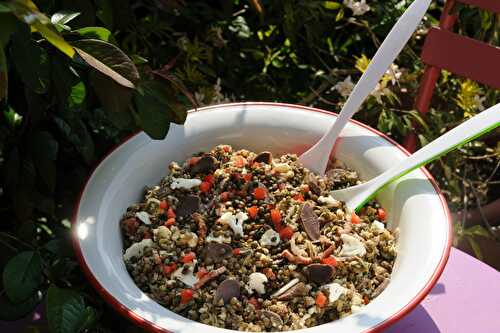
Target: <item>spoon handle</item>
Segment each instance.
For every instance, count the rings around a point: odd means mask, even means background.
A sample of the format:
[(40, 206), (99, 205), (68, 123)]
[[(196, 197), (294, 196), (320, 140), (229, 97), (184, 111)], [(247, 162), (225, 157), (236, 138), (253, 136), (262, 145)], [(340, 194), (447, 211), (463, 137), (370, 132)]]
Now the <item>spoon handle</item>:
[(370, 189), (368, 193), (365, 192), (366, 198), (363, 202), (356, 205), (356, 209), (360, 207), (375, 196), (384, 186), (414, 170), (465, 144), (486, 133), (500, 126), (500, 103), (482, 112), (468, 120), (436, 139), (396, 165), (370, 181)]
[(432, 0), (415, 0), (397, 21), (375, 54), (368, 67), (359, 80), (348, 98), (335, 122), (321, 139), (311, 148), (306, 152), (300, 156), (301, 162), (315, 172), (319, 174), (323, 175), (327, 166), (331, 150), (337, 138), (342, 130), (368, 96), (375, 88), (380, 79), (401, 51), (408, 41), (426, 12)]

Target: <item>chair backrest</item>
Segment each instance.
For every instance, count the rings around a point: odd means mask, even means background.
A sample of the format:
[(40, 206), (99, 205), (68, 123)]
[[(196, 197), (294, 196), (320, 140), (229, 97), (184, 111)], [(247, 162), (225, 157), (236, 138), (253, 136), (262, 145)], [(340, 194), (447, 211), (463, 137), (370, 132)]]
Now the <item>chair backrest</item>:
[(431, 28), (423, 46), (421, 57), (426, 66), (420, 85), (415, 104), (416, 109), (422, 113), (427, 113), (435, 86), (440, 74), (441, 70), (445, 69), (457, 75), (468, 78), (500, 90), (500, 48), (463, 36), (453, 33), (452, 30), (458, 16), (453, 12), (455, 5), (459, 3), (475, 6), (495, 13), (500, 14), (500, 0), (447, 0), (440, 21), (439, 27)]

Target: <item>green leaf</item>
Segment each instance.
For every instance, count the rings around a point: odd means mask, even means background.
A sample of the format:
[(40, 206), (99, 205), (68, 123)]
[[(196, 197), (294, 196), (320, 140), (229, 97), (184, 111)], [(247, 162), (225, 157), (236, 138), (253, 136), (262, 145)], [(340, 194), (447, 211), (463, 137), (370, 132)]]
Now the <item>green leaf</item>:
[(12, 10), (11, 6), (7, 3), (0, 3), (0, 13), (7, 13), (12, 11)]
[(10, 13), (1, 13), (0, 11), (0, 43), (4, 46), (6, 46), (9, 40), (12, 33), (16, 30), (17, 26), (21, 24), (17, 19), (15, 16)]
[(52, 25), (49, 19), (42, 13), (38, 9), (34, 3), (30, 0), (24, 0), (22, 1), (15, 1), (10, 3), (14, 7), (14, 12), (18, 19), (28, 24), (34, 31), (38, 31), (47, 41), (71, 58), (74, 56), (75, 52), (73, 48), (69, 45)]
[(467, 228), (465, 231), (466, 234), (475, 236), (479, 236), (487, 238), (492, 238), (492, 236), (488, 231), (487, 229), (480, 225), (474, 225), (474, 226)]
[(94, 89), (105, 111), (109, 113), (119, 113), (127, 110), (131, 102), (134, 90), (119, 84), (115, 81), (97, 71), (92, 71), (90, 75), (90, 79)]
[(45, 249), (54, 255), (56, 255), (60, 257), (72, 257), (73, 255), (73, 251), (71, 246), (68, 242), (61, 238), (57, 238), (51, 240), (44, 244), (43, 248)]
[(5, 296), (0, 296), (0, 320), (6, 320), (11, 321), (21, 319), (33, 311), (33, 310), (41, 300), (41, 294), (36, 293), (26, 300), (20, 303), (14, 303)]
[(39, 131), (32, 134), (32, 141), (33, 155), (35, 159), (48, 159), (52, 161), (56, 160), (59, 146), (58, 147), (58, 142), (54, 139), (50, 133), (45, 131)]
[(72, 59), (75, 55), (75, 51), (52, 26), (40, 22), (36, 22), (31, 25), (47, 40), (47, 41), (53, 45), (58, 49)]
[(331, 1), (324, 1), (323, 4), (324, 8), (331, 10), (339, 9), (341, 6), (341, 4), (337, 2)]
[(134, 54), (130, 56), (135, 65), (140, 65), (148, 63), (148, 61), (147, 59), (140, 56), (136, 54)]
[(4, 52), (4, 48), (2, 43), (0, 40), (0, 101), (7, 98), (8, 94), (8, 71), (6, 57)]
[(142, 128), (148, 135), (154, 139), (163, 139), (167, 134), (170, 126), (170, 122), (174, 121), (174, 117), (173, 113), (170, 109), (169, 102), (167, 99), (165, 86), (157, 81), (148, 81), (141, 84), (140, 87), (135, 96), (135, 101), (138, 112), (139, 123)]
[(47, 54), (45, 50), (39, 46), (31, 38), (28, 27), (23, 27), (13, 35), (11, 51), (12, 58), (16, 69), (25, 85), (26, 85), (32, 90), (37, 93), (45, 93), (49, 84), (49, 63)]
[(56, 181), (56, 165), (54, 161), (56, 160), (59, 147), (58, 143), (49, 132), (42, 131), (40, 132), (35, 132), (31, 137), (31, 151), (35, 165), (42, 181), (47, 185), (49, 191), (54, 192)]
[(71, 87), (71, 92), (68, 101), (70, 106), (74, 106), (82, 104), (85, 99), (86, 95), (86, 89), (85, 84), (81, 81)]
[(111, 78), (119, 84), (129, 88), (135, 88), (135, 84), (139, 79), (139, 74), (137, 68), (129, 57), (117, 47), (112, 44), (100, 40), (92, 39), (84, 39), (72, 43), (76, 48), (78, 54), (84, 59), (87, 64), (107, 76)]
[(8, 110), (4, 111), (4, 115), (10, 127), (14, 128), (21, 124), (23, 117), (17, 113), (9, 105)]
[(82, 36), (84, 36), (93, 39), (98, 39), (106, 42), (110, 42), (114, 44), (116, 44), (112, 35), (111, 31), (103, 27), (85, 27), (76, 30), (74, 30)]
[(19, 152), (17, 147), (13, 147), (15, 148), (10, 152), (5, 166), (4, 183), (6, 188), (12, 193), (15, 189), (18, 183), (21, 163), (20, 160)]
[(17, 303), (23, 302), (32, 296), (36, 291), (42, 281), (42, 264), (40, 255), (36, 252), (32, 251), (27, 251), (20, 253), (11, 259), (9, 261), (5, 267), (3, 273), (3, 284), (7, 295), (12, 302)]
[(65, 11), (59, 11), (61, 12), (57, 12), (51, 16), (51, 23), (55, 25), (59, 24), (61, 25), (65, 25), (72, 20), (81, 14), (82, 13), (77, 12)]
[(52, 333), (70, 333), (81, 332), (92, 326), (96, 319), (96, 313), (94, 309), (90, 307), (86, 307), (82, 296), (73, 290), (59, 288), (55, 285), (51, 285), (48, 290), (47, 299), (46, 310), (49, 327)]
[(80, 153), (87, 163), (91, 163), (95, 157), (94, 155), (95, 149), (94, 143), (84, 123), (78, 118), (74, 118), (66, 120), (58, 117), (54, 117), (54, 121), (58, 127), (60, 131), (64, 134), (67, 140), (71, 142), (79, 153)]
[(344, 17), (344, 10), (342, 7), (338, 12), (336, 16), (335, 21), (337, 22), (343, 19)]
[(483, 257), (481, 249), (479, 245), (475, 240), (473, 237), (467, 237), (467, 239), (477, 259), (479, 259), (481, 262), (483, 259)]
[(96, 2), (98, 9), (96, 15), (107, 27), (112, 28), (113, 28), (113, 11), (112, 4), (107, 0), (96, 0)]
[(51, 59), (51, 78), (53, 86), (53, 90), (57, 98), (58, 106), (61, 111), (67, 108), (69, 98), (72, 91), (72, 86), (78, 82), (78, 78), (74, 71), (71, 68), (69, 62), (64, 57), (58, 56), (52, 56)]

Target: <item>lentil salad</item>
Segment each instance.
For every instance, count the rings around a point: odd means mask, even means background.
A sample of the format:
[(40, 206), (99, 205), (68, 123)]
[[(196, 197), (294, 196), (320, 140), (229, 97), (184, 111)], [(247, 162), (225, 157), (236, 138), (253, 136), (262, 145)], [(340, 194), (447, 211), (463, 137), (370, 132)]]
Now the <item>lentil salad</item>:
[(181, 165), (175, 162), (169, 165), (169, 173), (157, 186), (146, 188), (144, 198), (140, 203), (130, 206), (121, 221), (126, 268), (139, 288), (156, 301), (171, 310), (190, 319), (214, 326), (244, 331), (284, 331), (310, 327), (332, 321), (355, 312), (379, 295), (388, 284), (396, 255), (396, 234), (386, 229), (386, 211), (375, 202), (369, 203), (358, 215), (347, 211), (345, 205), (329, 195), (331, 190), (354, 185), (360, 182), (357, 173), (338, 164), (321, 179), (300, 165), (296, 155), (287, 154), (276, 158), (269, 152), (254, 153), (247, 150), (234, 151), (229, 145), (219, 145), (207, 153), (198, 153)]

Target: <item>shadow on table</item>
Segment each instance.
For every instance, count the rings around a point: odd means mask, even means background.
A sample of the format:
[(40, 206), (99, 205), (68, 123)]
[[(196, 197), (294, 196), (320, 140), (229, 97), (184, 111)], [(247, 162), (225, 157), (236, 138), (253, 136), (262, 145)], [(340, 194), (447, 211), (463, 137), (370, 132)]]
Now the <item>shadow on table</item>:
[(432, 295), (444, 294), (446, 292), (445, 285), (442, 283), (437, 283), (430, 292), (431, 296)]
[(401, 320), (397, 322), (384, 331), (384, 333), (399, 333), (403, 332), (408, 333), (418, 333), (422, 332), (429, 333), (440, 333), (440, 330), (432, 318), (425, 309), (422, 305), (418, 305), (416, 308)]

